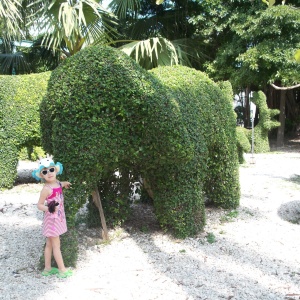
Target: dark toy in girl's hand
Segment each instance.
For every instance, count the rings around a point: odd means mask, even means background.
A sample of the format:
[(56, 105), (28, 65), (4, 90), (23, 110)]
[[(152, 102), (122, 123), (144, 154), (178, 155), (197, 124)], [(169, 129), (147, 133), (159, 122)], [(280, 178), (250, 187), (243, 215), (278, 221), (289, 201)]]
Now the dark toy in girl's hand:
[(55, 206), (58, 206), (59, 204), (59, 203), (53, 200), (54, 201), (51, 201), (48, 205), (48, 210), (50, 213), (54, 213), (55, 211)]

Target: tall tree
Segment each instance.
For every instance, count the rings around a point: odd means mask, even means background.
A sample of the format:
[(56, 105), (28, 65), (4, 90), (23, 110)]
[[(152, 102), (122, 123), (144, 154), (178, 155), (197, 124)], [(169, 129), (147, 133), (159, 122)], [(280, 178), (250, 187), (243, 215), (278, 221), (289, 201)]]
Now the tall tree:
[(29, 23), (34, 17), (39, 8), (34, 3), (35, 0), (5, 0), (0, 2), (0, 14), (3, 18), (0, 19), (0, 74), (17, 74), (28, 73), (32, 71), (31, 66), (28, 60), (28, 47), (30, 46), (32, 39)]
[(1, 27), (0, 25), (1, 30), (1, 34), (3, 37), (3, 33), (6, 35), (17, 35), (19, 30), (19, 26), (18, 26), (20, 19), (21, 21), (21, 16), (20, 12), (21, 4), (19, 0), (1, 0), (0, 3), (0, 11)]
[[(207, 62), (207, 71), (215, 80), (230, 80), (234, 88), (236, 93), (242, 90), (254, 90), (270, 88), (270, 84), (276, 82), (281, 86), (293, 85), (299, 82), (299, 64), (296, 64), (294, 56), (297, 49), (299, 49), (300, 38), (299, 34), (300, 24), (300, 10), (291, 5), (275, 5), (267, 7), (263, 2), (251, 1), (231, 1), (231, 4), (226, 6), (224, 1), (213, 0), (215, 1), (209, 2), (210, 8), (214, 3), (216, 10), (212, 18), (208, 13), (208, 18), (212, 24), (207, 31), (207, 37), (215, 44), (215, 57), (211, 62)], [(291, 4), (299, 5), (298, 1), (287, 1)], [(208, 9), (207, 11), (212, 13), (214, 10)], [(197, 25), (201, 28), (202, 24), (201, 22)], [(278, 144), (282, 143), (282, 138)]]
[(37, 0), (36, 4), (40, 3), (42, 6), (39, 18), (34, 21), (38, 29), (46, 34), (42, 43), (49, 49), (51, 48), (55, 51), (61, 51), (67, 56), (73, 55), (89, 44), (95, 44), (108, 42), (112, 40), (116, 33), (114, 27), (116, 24), (116, 19), (114, 15), (97, 2), (93, 0), (57, 0), (51, 1)]
[(121, 38), (116, 44), (120, 49), (128, 54), (146, 69), (150, 69), (162, 65), (182, 64), (191, 66), (197, 62), (199, 66), (204, 60), (202, 54), (202, 42), (196, 38), (192, 38), (195, 30), (194, 26), (189, 20), (192, 14), (199, 11), (199, 4), (194, 1), (184, 1), (180, 0), (170, 1), (158, 1), (154, 2), (149, 0), (129, 0), (125, 1), (115, 0), (111, 0), (109, 7), (118, 17), (120, 26), (118, 28)]

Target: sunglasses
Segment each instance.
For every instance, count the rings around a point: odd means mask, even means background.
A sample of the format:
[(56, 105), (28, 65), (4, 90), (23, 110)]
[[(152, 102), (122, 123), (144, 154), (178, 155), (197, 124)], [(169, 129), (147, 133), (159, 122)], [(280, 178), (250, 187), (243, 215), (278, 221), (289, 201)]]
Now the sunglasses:
[(56, 170), (55, 169), (53, 166), (52, 168), (50, 168), (46, 170), (41, 171), (41, 172), (43, 175), (47, 175), (49, 171), (51, 173), (52, 173)]

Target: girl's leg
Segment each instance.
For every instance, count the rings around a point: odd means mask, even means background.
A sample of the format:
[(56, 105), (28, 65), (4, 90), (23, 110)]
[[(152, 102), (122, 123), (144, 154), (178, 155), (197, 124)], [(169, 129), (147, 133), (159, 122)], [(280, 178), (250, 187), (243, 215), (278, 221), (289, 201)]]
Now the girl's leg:
[(57, 237), (51, 237), (51, 241), (52, 245), (53, 253), (55, 260), (58, 266), (59, 271), (61, 272), (65, 272), (66, 270), (63, 260), (60, 248), (60, 240), (59, 236)]
[(52, 250), (53, 250), (51, 238), (48, 237), (46, 241), (46, 244), (44, 252), (45, 264), (45, 270), (51, 270), (51, 264)]

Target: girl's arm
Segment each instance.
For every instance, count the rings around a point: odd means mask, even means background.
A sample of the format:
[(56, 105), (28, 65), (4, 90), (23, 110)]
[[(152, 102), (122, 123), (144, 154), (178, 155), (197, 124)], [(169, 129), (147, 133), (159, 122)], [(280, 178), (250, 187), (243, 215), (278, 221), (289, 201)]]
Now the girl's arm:
[(47, 197), (50, 195), (51, 191), (45, 187), (43, 187), (42, 191), (41, 191), (39, 200), (37, 206), (39, 210), (46, 212), (48, 212), (48, 207), (44, 204)]
[(70, 182), (66, 181), (62, 182), (61, 183), (61, 184), (63, 188), (68, 188), (66, 189), (70, 188), (71, 184)]

